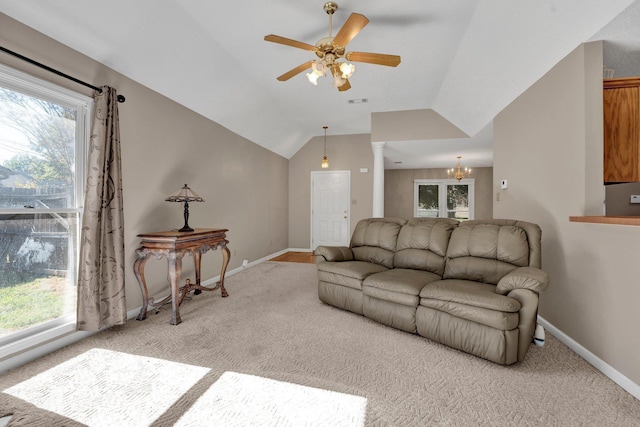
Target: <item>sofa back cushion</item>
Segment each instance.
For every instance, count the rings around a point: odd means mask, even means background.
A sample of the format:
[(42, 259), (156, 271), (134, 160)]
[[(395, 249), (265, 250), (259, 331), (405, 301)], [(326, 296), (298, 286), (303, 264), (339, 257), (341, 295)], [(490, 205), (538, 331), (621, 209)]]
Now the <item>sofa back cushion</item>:
[(408, 221), (401, 229), (398, 237), (394, 262), (394, 267), (428, 271), (442, 276), (444, 272), (446, 254), (451, 234), (458, 224), (457, 220), (445, 218), (417, 218)]
[(384, 266), (388, 268), (393, 268), (393, 257), (396, 250), (397, 239), (401, 228), (407, 220), (391, 218), (370, 218), (359, 221), (352, 236), (350, 246), (353, 252), (355, 260), (370, 262)]
[(517, 267), (532, 266), (540, 268), (539, 255), (541, 232), (537, 225), (520, 221), (495, 219), (497, 220), (484, 220), (468, 221), (460, 224), (452, 233), (447, 252), (444, 279), (458, 279), (478, 281), (495, 285), (506, 274)]

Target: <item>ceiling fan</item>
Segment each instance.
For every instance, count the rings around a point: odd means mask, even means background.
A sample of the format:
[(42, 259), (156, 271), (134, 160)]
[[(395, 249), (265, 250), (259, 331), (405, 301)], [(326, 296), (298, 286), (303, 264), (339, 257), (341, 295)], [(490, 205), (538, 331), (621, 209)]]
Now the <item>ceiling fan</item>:
[(276, 78), (280, 81), (286, 81), (304, 71), (311, 68), (311, 72), (307, 73), (307, 77), (312, 84), (316, 85), (319, 77), (326, 76), (328, 71), (334, 80), (334, 86), (340, 91), (345, 91), (351, 88), (349, 80), (355, 69), (354, 65), (348, 62), (338, 61), (343, 58), (347, 61), (360, 62), (395, 67), (401, 62), (400, 56), (384, 54), (363, 52), (345, 52), (346, 45), (368, 24), (369, 20), (363, 15), (356, 13), (352, 13), (336, 35), (332, 37), (332, 17), (339, 6), (334, 2), (326, 2), (323, 8), (329, 16), (329, 36), (321, 39), (314, 45), (271, 34), (264, 37), (265, 41), (273, 42), (313, 52), (317, 55), (318, 59), (305, 62)]

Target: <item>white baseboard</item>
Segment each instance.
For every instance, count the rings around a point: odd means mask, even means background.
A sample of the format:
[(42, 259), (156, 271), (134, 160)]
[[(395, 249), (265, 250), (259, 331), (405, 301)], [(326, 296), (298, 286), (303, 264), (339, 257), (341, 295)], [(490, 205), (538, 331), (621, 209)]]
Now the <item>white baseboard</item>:
[(538, 316), (538, 322), (556, 338), (563, 343), (597, 369), (617, 384), (636, 398), (640, 400), (640, 385), (635, 383), (574, 340), (542, 317)]

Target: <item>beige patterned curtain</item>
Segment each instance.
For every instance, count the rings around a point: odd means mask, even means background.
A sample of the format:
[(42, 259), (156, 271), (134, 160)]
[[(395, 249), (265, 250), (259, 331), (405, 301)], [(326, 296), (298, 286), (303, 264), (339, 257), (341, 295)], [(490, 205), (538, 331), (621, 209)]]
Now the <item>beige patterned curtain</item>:
[(95, 330), (126, 322), (124, 274), (124, 231), (119, 122), (116, 90), (107, 86), (102, 86), (102, 92), (95, 95), (95, 112), (93, 120), (88, 158), (86, 187), (82, 222), (78, 290), (78, 307), (77, 314), (78, 330)]

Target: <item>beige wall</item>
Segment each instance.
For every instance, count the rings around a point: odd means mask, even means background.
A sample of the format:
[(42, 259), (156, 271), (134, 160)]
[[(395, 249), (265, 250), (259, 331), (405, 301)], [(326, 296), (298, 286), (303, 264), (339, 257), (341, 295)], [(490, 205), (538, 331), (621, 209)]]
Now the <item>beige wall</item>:
[[(384, 209), (386, 217), (409, 218), (414, 216), (413, 202), (414, 198), (414, 179), (448, 179), (447, 169), (396, 169), (385, 171)], [(485, 219), (492, 218), (493, 168), (474, 168), (472, 177), (475, 181), (475, 219)]]
[[(594, 161), (594, 152), (602, 152), (602, 54), (600, 42), (579, 47), (498, 115), (494, 121), (494, 192), (501, 191), (501, 200), (493, 203), (494, 216), (517, 218), (538, 223), (543, 229), (543, 267), (551, 276), (551, 286), (541, 297), (540, 316), (635, 383), (640, 385), (640, 335), (637, 330), (640, 323), (640, 284), (636, 268), (640, 245), (640, 227), (569, 222), (569, 215), (584, 215), (594, 203), (601, 206), (602, 157)], [(509, 179), (509, 189), (500, 191), (498, 179)]]
[[(351, 190), (350, 235), (360, 219), (372, 217), (373, 195), (373, 154), (369, 134), (327, 136), (327, 155), (330, 166), (329, 171), (340, 171), (347, 170), (351, 171)], [(310, 208), (311, 204), (310, 195), (311, 171), (321, 171), (320, 164), (323, 153), (323, 136), (313, 138), (294, 155), (289, 161), (289, 248), (310, 248), (310, 237), (311, 217)], [(360, 168), (368, 168), (368, 173), (361, 173)]]
[[(240, 266), (243, 259), (256, 260), (288, 247), (288, 161), (240, 136), (96, 62), (0, 14), (0, 45), (95, 85), (110, 84), (126, 97), (126, 102), (119, 105), (122, 147), (124, 192), (127, 308), (132, 309), (141, 305), (140, 291), (132, 270), (139, 233), (179, 228), (183, 225), (182, 204), (163, 201), (186, 182), (207, 201), (190, 204), (190, 222), (191, 227), (214, 227), (227, 228), (231, 255), (230, 269)], [(92, 91), (0, 52), (0, 62), (89, 95)], [(166, 293), (168, 289), (166, 262), (151, 259), (146, 266), (147, 280), (151, 294)], [(220, 251), (211, 251), (203, 256), (203, 280), (219, 274), (221, 262)], [(191, 257), (187, 256), (184, 263), (185, 275), (194, 279)], [(203, 96), (209, 96), (215, 103), (215, 95), (203, 90)]]

